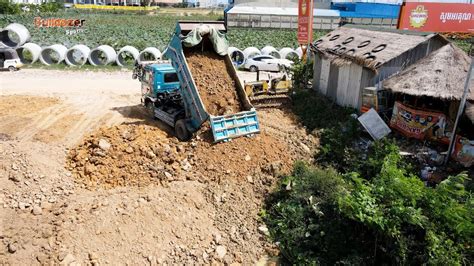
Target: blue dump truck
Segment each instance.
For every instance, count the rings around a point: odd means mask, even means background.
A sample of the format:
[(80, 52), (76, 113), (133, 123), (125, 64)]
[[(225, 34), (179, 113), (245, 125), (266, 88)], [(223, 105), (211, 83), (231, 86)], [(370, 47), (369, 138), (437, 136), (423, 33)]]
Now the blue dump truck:
[[(176, 29), (168, 46), (164, 52), (164, 57), (169, 60), (137, 63), (134, 71), (133, 78), (138, 78), (142, 87), (142, 103), (150, 113), (154, 117), (174, 128), (176, 136), (179, 140), (184, 141), (191, 139), (193, 135), (205, 122), (209, 120), (214, 142), (226, 141), (236, 137), (252, 135), (261, 132), (256, 112), (244, 91), (243, 86), (237, 75), (236, 70), (227, 52), (227, 44), (225, 36), (226, 30), (224, 22), (199, 22), (187, 21), (177, 23)], [(234, 113), (221, 115), (211, 114), (207, 111), (202, 99), (203, 95), (199, 91), (186, 58), (185, 54), (191, 50), (195, 53), (202, 51), (202, 55), (207, 56), (211, 52), (219, 54), (218, 58), (225, 62), (226, 70), (233, 82), (240, 107), (240, 111)], [(213, 77), (214, 80), (219, 80), (219, 77)], [(212, 76), (213, 72), (208, 74)]]

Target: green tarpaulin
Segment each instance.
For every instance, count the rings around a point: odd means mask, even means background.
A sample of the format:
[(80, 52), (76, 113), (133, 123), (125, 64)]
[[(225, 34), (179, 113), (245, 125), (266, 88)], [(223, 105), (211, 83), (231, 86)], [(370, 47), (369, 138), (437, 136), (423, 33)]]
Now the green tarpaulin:
[(196, 28), (191, 31), (185, 38), (182, 42), (185, 47), (192, 47), (201, 43), (203, 36), (209, 33), (209, 37), (207, 37), (211, 40), (214, 49), (217, 54), (223, 56), (227, 54), (229, 45), (227, 37), (225, 34), (221, 33), (212, 26), (203, 25)]

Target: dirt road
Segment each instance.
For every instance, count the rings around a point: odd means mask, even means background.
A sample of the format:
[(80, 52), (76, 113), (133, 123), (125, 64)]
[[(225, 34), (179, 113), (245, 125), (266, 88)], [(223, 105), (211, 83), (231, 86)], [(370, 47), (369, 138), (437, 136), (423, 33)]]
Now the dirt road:
[[(37, 70), (24, 70), (14, 73), (4, 72), (0, 74), (0, 264), (25, 265), (60, 263), (64, 265), (129, 264), (203, 264), (215, 262), (250, 264), (277, 250), (268, 240), (258, 216), (265, 196), (270, 190), (276, 179), (274, 155), (268, 146), (277, 146), (285, 161), (278, 164), (289, 166), (293, 160), (310, 158), (317, 141), (300, 127), (291, 115), (280, 110), (264, 111), (259, 112), (263, 129), (262, 137), (215, 145), (206, 142), (204, 137), (183, 146), (169, 133), (169, 128), (148, 118), (139, 105), (139, 83), (131, 79), (131, 72), (80, 72)], [(166, 156), (173, 156), (180, 164), (167, 160), (164, 166), (174, 173), (165, 180), (138, 185), (126, 185), (89, 187), (79, 178), (77, 169), (67, 160), (73, 150), (91, 154), (77, 159), (89, 161), (96, 153), (84, 145), (84, 137), (88, 136), (91, 144), (95, 135), (108, 139), (113, 150), (116, 146), (114, 128), (106, 129), (102, 135), (96, 133), (99, 128), (120, 125), (118, 130), (154, 132), (167, 140), (160, 146)], [(122, 161), (138, 164), (162, 161), (143, 157), (137, 152), (137, 158)], [(127, 171), (117, 158), (111, 165), (115, 173)], [(111, 152), (106, 158), (110, 161), (116, 154)], [(187, 158), (178, 157), (184, 151)], [(110, 174), (109, 178), (118, 178), (116, 174)], [(170, 146), (174, 153), (166, 151)]]

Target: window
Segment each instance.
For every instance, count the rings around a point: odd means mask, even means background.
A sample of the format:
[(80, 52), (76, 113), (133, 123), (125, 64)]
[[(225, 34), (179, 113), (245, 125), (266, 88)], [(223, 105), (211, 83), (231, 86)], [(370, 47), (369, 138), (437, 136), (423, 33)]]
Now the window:
[(177, 74), (178, 73), (165, 73), (164, 75), (164, 79), (165, 83), (168, 83), (179, 82), (179, 80)]

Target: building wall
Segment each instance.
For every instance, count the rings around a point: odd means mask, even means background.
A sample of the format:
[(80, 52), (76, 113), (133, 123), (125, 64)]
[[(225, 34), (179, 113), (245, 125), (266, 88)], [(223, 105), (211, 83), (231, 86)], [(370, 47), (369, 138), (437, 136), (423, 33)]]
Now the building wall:
[[(229, 27), (238, 27), (261, 28), (271, 28), (294, 29), (298, 29), (298, 17), (289, 15), (282, 16), (278, 15), (263, 15), (257, 14), (253, 15), (247, 14), (232, 14), (227, 14)], [(315, 17), (313, 21), (313, 28), (316, 30), (332, 30), (338, 27), (340, 22), (340, 17)]]
[(370, 85), (375, 74), (370, 70), (363, 67), (355, 63), (340, 65), (333, 64), (330, 59), (326, 58), (322, 53), (316, 53), (314, 56), (315, 60), (313, 66), (314, 75), (313, 78), (313, 89), (333, 100), (339, 105), (359, 109), (361, 104), (361, 89)]
[(229, 6), (229, 0), (185, 0), (184, 2), (187, 6), (192, 7), (210, 8), (215, 7), (227, 7), (228, 4)]

